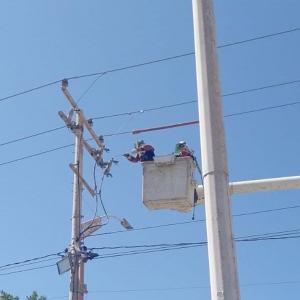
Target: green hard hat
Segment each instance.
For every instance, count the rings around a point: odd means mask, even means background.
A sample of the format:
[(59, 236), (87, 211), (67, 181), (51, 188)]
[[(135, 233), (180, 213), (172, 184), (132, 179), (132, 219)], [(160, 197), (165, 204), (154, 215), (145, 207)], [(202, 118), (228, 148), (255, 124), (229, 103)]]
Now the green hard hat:
[(140, 140), (136, 142), (135, 146), (138, 147), (145, 144), (143, 140)]
[(186, 146), (186, 142), (185, 141), (181, 141), (176, 145), (180, 148)]

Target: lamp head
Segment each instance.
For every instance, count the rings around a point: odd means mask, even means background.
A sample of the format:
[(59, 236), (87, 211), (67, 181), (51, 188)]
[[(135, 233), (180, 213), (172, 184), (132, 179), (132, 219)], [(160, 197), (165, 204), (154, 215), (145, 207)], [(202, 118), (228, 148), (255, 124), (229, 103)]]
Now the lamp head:
[(120, 220), (122, 221), (120, 222), (123, 227), (127, 230), (132, 230), (133, 228), (129, 222), (124, 218)]

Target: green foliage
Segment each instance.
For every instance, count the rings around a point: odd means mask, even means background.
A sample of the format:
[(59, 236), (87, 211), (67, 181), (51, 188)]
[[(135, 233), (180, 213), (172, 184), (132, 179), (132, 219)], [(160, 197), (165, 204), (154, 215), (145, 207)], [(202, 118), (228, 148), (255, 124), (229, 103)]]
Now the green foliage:
[[(0, 300), (19, 300), (19, 297), (16, 297), (10, 294), (3, 291), (0, 291)], [(39, 296), (35, 290), (31, 295), (26, 297), (26, 300), (47, 300), (46, 297), (42, 296)]]
[(3, 291), (1, 291), (0, 294), (0, 300), (19, 300), (19, 298), (7, 293)]
[(27, 300), (46, 300), (46, 297), (42, 296), (39, 296), (36, 291), (34, 291), (31, 296), (27, 296), (26, 299)]

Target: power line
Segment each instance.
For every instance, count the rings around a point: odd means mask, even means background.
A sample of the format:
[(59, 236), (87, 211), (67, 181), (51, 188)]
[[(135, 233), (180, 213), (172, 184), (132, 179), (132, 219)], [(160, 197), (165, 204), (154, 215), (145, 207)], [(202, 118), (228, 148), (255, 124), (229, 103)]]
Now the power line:
[(226, 47), (235, 46), (237, 45), (246, 43), (255, 41), (272, 37), (283, 35), (290, 33), (299, 31), (300, 29), (300, 27), (295, 27), (297, 28), (294, 28), (287, 30), (274, 33), (263, 35), (247, 39), (235, 42), (223, 44), (219, 45), (218, 48), (222, 48)]
[[(53, 257), (60, 257), (65, 252), (57, 252), (41, 256), (10, 263), (0, 266), (0, 270), (6, 268), (14, 266), (18, 266), (34, 262), (38, 263), (42, 261), (47, 261), (46, 259)], [(236, 238), (238, 239), (244, 239), (262, 237), (274, 237), (283, 236), (300, 233), (300, 228), (289, 230), (270, 232), (261, 234), (249, 235)], [(124, 246), (103, 247), (99, 248), (89, 248), (95, 250), (113, 249), (128, 248), (154, 247), (177, 246), (197, 245), (200, 243), (188, 243), (166, 244), (146, 245)], [(234, 214), (233, 217), (237, 217), (253, 215), (261, 213), (266, 213), (293, 209), (300, 208), (300, 205), (292, 205), (294, 206), (289, 206), (271, 209), (250, 212), (237, 214)], [(206, 219), (195, 220), (191, 221), (162, 224), (154, 226), (143, 227), (130, 230), (132, 231), (137, 230), (141, 230), (159, 228), (180, 225), (188, 224), (193, 223), (204, 222)], [(100, 234), (96, 234), (92, 236), (111, 234), (123, 232), (129, 232), (121, 230), (123, 231), (109, 232)]]
[(30, 265), (39, 264), (45, 262), (51, 261), (53, 260), (57, 260), (57, 257), (52, 257), (54, 258), (41, 259), (43, 260), (28, 262), (29, 263), (25, 263), (18, 265), (13, 265), (9, 267), (4, 267), (0, 269), (0, 272), (17, 268), (25, 267)]
[(186, 101), (173, 104), (166, 105), (153, 107), (151, 108), (145, 108), (143, 109), (126, 112), (119, 113), (115, 114), (111, 114), (95, 117), (92, 118), (92, 120), (96, 120), (103, 119), (118, 117), (123, 116), (129, 116), (135, 114), (143, 113), (146, 112), (155, 111), (163, 109), (176, 107), (194, 103), (198, 102), (195, 100), (189, 100), (191, 101)]
[(11, 140), (6, 142), (0, 143), (0, 147), (3, 146), (14, 143), (28, 139), (42, 135), (52, 132), (60, 130), (66, 127), (67, 126), (60, 126), (55, 128), (43, 131), (33, 134), (19, 138)]
[(296, 102), (285, 103), (287, 104), (282, 104), (271, 106), (264, 107), (256, 109), (249, 110), (235, 113), (231, 113), (231, 114), (224, 115), (224, 117), (231, 117), (243, 115), (248, 114), (265, 111), (281, 108), (297, 105), (299, 105), (300, 103), (300, 101), (294, 101)]
[[(151, 226), (142, 227), (138, 228), (134, 228), (130, 231), (122, 230), (107, 232), (97, 234), (93, 234), (88, 237), (107, 235), (115, 234), (120, 233), (137, 231), (148, 230), (174, 226), (190, 224), (194, 223), (205, 222), (205, 219), (197, 219), (199, 220), (186, 221), (182, 222), (178, 222), (163, 224)], [(289, 206), (271, 209), (262, 210), (237, 214), (233, 214), (233, 217), (238, 217), (247, 216), (266, 213), (275, 212), (293, 209), (297, 209), (300, 208), (300, 205), (292, 205), (294, 206)]]
[[(187, 243), (167, 244), (145, 245), (121, 246), (94, 248), (91, 249), (96, 250), (103, 250), (140, 248), (157, 248), (155, 249), (145, 249), (134, 251), (105, 254), (99, 257), (99, 259), (104, 258), (109, 258), (122, 256), (143, 254), (157, 252), (189, 248), (194, 247), (205, 246), (207, 242), (198, 242), (194, 243)], [(239, 242), (247, 242), (271, 240), (279, 240), (296, 238), (300, 238), (300, 229), (292, 229), (294, 230), (289, 230), (244, 236), (234, 239)], [(20, 261), (0, 266), (0, 271), (6, 270), (13, 267), (23, 267), (32, 264), (48, 261), (47, 258), (55, 256), (61, 256), (62, 252), (59, 252)], [(300, 205), (293, 205), (295, 206), (290, 206), (244, 213), (233, 215), (234, 217), (247, 216), (256, 214), (287, 210), (291, 209), (300, 208)], [(134, 229), (137, 230), (142, 230), (166, 227), (171, 226), (180, 225), (206, 221), (203, 219), (200, 220), (163, 224), (155, 226), (145, 227)], [(0, 273), (0, 275), (7, 275), (49, 267), (56, 264), (51, 265), (26, 269), (19, 271)], [(92, 235), (94, 236), (117, 233), (126, 231), (119, 231), (115, 232), (110, 232)], [(48, 260), (55, 259), (56, 258), (51, 258)]]
[[(105, 115), (92, 118), (90, 118), (94, 121), (95, 120), (111, 118), (130, 115), (147, 112), (153, 111), (170, 108), (181, 106), (193, 103), (197, 102), (195, 101), (197, 100), (193, 100), (189, 101), (186, 101), (173, 104), (160, 106), (149, 108), (142, 109), (133, 111), (120, 113), (116, 114)], [(43, 131), (19, 138), (11, 140), (6, 142), (0, 143), (0, 147), (3, 146), (21, 141), (35, 137), (52, 132), (60, 130), (66, 128), (66, 126), (60, 126), (55, 128)], [(109, 136), (119, 135), (131, 133), (131, 131), (125, 131), (127, 132), (122, 132), (112, 133), (104, 135), (104, 136), (108, 137)]]
[(63, 252), (59, 252), (57, 253), (48, 254), (46, 255), (32, 258), (28, 259), (27, 259), (20, 261), (7, 264), (3, 265), (0, 266), (0, 269), (4, 268), (18, 265), (35, 261), (37, 261), (51, 257), (55, 256), (56, 257), (61, 255), (62, 253)]
[(288, 206), (277, 208), (262, 210), (250, 212), (243, 213), (237, 214), (233, 214), (234, 217), (248, 216), (253, 215), (266, 213), (273, 212), (283, 211), (285, 210), (296, 209), (300, 208), (300, 205), (295, 205), (291, 206)]
[[(90, 118), (93, 120), (97, 120), (131, 115), (160, 110), (170, 108), (177, 107), (190, 104), (198, 102), (195, 100), (191, 100), (189, 101), (185, 101), (173, 104), (160, 106), (125, 112), (115, 114), (111, 114)], [(300, 101), (295, 101), (288, 103), (264, 107), (256, 109), (229, 114), (228, 114), (223, 117), (231, 117), (248, 114), (265, 111), (286, 107), (290, 106), (299, 105)], [(55, 128), (43, 131), (19, 138), (11, 140), (6, 142), (0, 143), (0, 147), (3, 146), (21, 141), (39, 136), (45, 134), (60, 130), (65, 128), (65, 126), (60, 126)], [(247, 90), (245, 91), (249, 92), (253, 90), (258, 91), (256, 90), (288, 84), (299, 83), (300, 79), (295, 81), (293, 81), (275, 84), (269, 85)], [(133, 131), (126, 131), (124, 132), (120, 132), (112, 133), (104, 135), (104, 136), (108, 137), (127, 134), (131, 134)], [(242, 91), (238, 91), (226, 95), (235, 95), (244, 92)]]
[(55, 264), (50, 264), (48, 265), (37, 267), (30, 268), (16, 271), (12, 271), (4, 273), (0, 273), (0, 276), (10, 275), (13, 274), (26, 272), (36, 270), (47, 268), (57, 265)]
[(58, 147), (54, 148), (40, 152), (25, 156), (19, 158), (4, 162), (0, 163), (0, 167), (1, 166), (13, 163), (27, 159), (43, 155), (49, 153), (59, 150), (67, 148), (72, 146), (75, 144), (67, 144), (69, 145), (65, 145)]
[(101, 233), (97, 234), (93, 234), (89, 235), (89, 237), (98, 236), (115, 234), (119, 233), (130, 232), (146, 230), (161, 228), (166, 227), (181, 225), (190, 224), (192, 223), (203, 222), (206, 220), (204, 219), (200, 219), (198, 220), (188, 221), (182, 222), (178, 222), (163, 224), (151, 226), (142, 227), (138, 228), (134, 228), (129, 231), (125, 230), (120, 230), (108, 232)]
[[(96, 248), (98, 247), (91, 248), (95, 250), (112, 249), (126, 248), (147, 247), (151, 249), (127, 251), (111, 253), (101, 255), (94, 259), (101, 259), (128, 256), (160, 252), (184, 249), (198, 247), (206, 246), (208, 242), (204, 241), (202, 242), (189, 243), (167, 244), (162, 244), (162, 246), (158, 245), (149, 245), (127, 246), (106, 247)], [(248, 238), (244, 239), (240, 238), (234, 239), (238, 242), (250, 242), (255, 241), (255, 242), (259, 241), (274, 240), (274, 239), (281, 240), (293, 238), (300, 238), (299, 234), (298, 236), (285, 236), (281, 237), (271, 236), (258, 238), (260, 237), (254, 238)], [(0, 276), (10, 275), (13, 274), (26, 272), (41, 269), (47, 268), (57, 265), (55, 264), (51, 264), (38, 267), (30, 268), (14, 271), (4, 273), (0, 273)]]
[[(90, 249), (97, 250), (102, 250), (125, 249), (133, 249), (135, 250), (116, 252), (103, 254), (94, 259), (101, 259), (128, 256), (168, 251), (184, 249), (189, 248), (207, 246), (206, 240), (201, 242), (186, 242), (166, 244), (135, 245), (127, 246), (129, 245), (121, 246), (99, 247), (94, 247)], [(296, 238), (300, 238), (300, 228), (297, 229), (281, 231), (265, 233), (261, 234), (250, 235), (238, 237), (234, 239), (237, 242), (254, 242), (272, 240), (283, 240)], [(0, 267), (7, 267), (19, 265), (23, 263), (32, 262), (42, 259), (53, 256), (60, 256), (61, 252), (59, 253), (51, 254), (40, 257), (25, 260), (13, 263), (7, 264)], [(0, 273), (0, 276), (8, 275), (46, 268), (48, 268), (56, 265), (55, 263), (47, 265), (19, 270), (2, 273)], [(140, 250), (139, 248), (145, 248)]]
[(288, 281), (282, 281), (276, 282), (272, 282), (252, 283), (245, 284), (241, 285), (246, 287), (249, 286), (255, 286), (272, 285), (281, 285), (292, 284), (296, 284), (300, 283), (300, 281), (298, 280), (292, 280)]
[(170, 251), (184, 249), (198, 247), (202, 246), (206, 246), (206, 242), (203, 242), (203, 244), (195, 245), (188, 245), (175, 247), (164, 247), (153, 249), (136, 250), (128, 251), (117, 252), (105, 254), (101, 255), (94, 259), (100, 260), (99, 259), (115, 258), (118, 257), (129, 256), (152, 253)]
[(241, 90), (239, 91), (227, 93), (222, 95), (222, 97), (226, 97), (238, 95), (248, 93), (259, 91), (263, 90), (277, 87), (282, 86), (289, 85), (293, 84), (300, 83), (300, 79), (296, 79), (298, 80), (289, 81), (267, 85), (254, 88)]
[(112, 246), (107, 246), (97, 247), (87, 248), (90, 250), (108, 250), (123, 249), (127, 249), (146, 248), (160, 248), (173, 247), (192, 246), (201, 244), (202, 245), (203, 243), (206, 244), (206, 242), (201, 243), (197, 242), (183, 242), (179, 243), (175, 243), (169, 244), (171, 243), (153, 244), (134, 245), (130, 245)]
[(61, 82), (61, 80), (57, 80), (48, 83), (37, 86), (33, 88), (28, 89), (5, 97), (0, 98), (0, 102), (2, 102), (6, 100), (20, 96), (25, 94), (30, 93), (37, 90), (43, 89), (43, 88), (51, 86), (60, 82)]
[[(155, 248), (162, 249), (182, 247), (192, 246), (204, 246), (208, 242), (204, 241), (202, 242), (190, 242), (170, 243), (154, 244), (132, 245), (110, 246), (94, 247), (88, 248), (91, 250), (106, 250), (127, 249), (148, 248), (152, 248), (156, 250)], [(299, 237), (300, 232), (300, 228), (295, 228), (297, 229), (263, 233), (261, 234), (256, 234), (238, 237), (233, 239), (238, 242), (245, 241), (255, 241), (258, 239), (262, 240), (266, 240), (276, 238), (281, 239), (288, 238), (292, 238)]]
[(235, 238), (236, 241), (241, 241), (245, 242), (252, 241), (264, 240), (275, 239), (297, 238), (298, 238), (300, 233), (300, 229), (299, 228), (292, 230), (288, 230), (282, 231), (272, 232), (260, 234), (249, 235), (241, 237)]
[(105, 73), (101, 73), (100, 75), (96, 77), (96, 79), (92, 81), (92, 82), (88, 87), (82, 94), (78, 99), (77, 102), (77, 106), (78, 104), (82, 99), (90, 90), (96, 83), (99, 79), (105, 75), (107, 74)]
[[(187, 52), (179, 55), (171, 56), (155, 60), (151, 60), (143, 63), (130, 65), (99, 72), (91, 73), (75, 76), (68, 77), (63, 79), (74, 80), (84, 78), (97, 76), (115, 72), (127, 70), (141, 67), (153, 64), (167, 61), (194, 55), (194, 51), (190, 51), (192, 52)], [(234, 46), (243, 44), (272, 37), (279, 36), (299, 31), (300, 30), (299, 26), (288, 30), (282, 31), (277, 32), (265, 35), (258, 36), (251, 38), (229, 43), (222, 44), (217, 48), (222, 48)], [(16, 93), (5, 97), (0, 98), (0, 102), (20, 96), (38, 90), (60, 83), (62, 79), (43, 84), (23, 91), (21, 91)]]
[[(198, 285), (194, 286), (191, 286), (173, 287), (141, 288), (123, 289), (97, 290), (93, 290), (89, 291), (90, 294), (95, 293), (126, 293), (147, 292), (154, 292), (173, 291), (177, 291), (184, 290), (182, 291), (197, 289), (209, 289), (210, 287), (209, 285), (203, 286)], [(299, 284), (300, 280), (288, 280), (290, 281), (264, 282), (259, 282), (242, 284), (239, 286), (243, 287), (262, 286), (269, 286)], [(68, 298), (68, 296), (59, 296), (55, 297), (47, 298), (47, 299), (51, 300)]]
[[(232, 117), (249, 114), (254, 113), (286, 107), (290, 106), (299, 105), (300, 101), (297, 101), (273, 106), (264, 107), (262, 108), (245, 111), (224, 115), (224, 117)], [(128, 115), (139, 112), (140, 113), (148, 111), (161, 110), (159, 109), (174, 107), (195, 102), (197, 101), (195, 100), (191, 101), (183, 102), (172, 105), (160, 106), (159, 107), (146, 109), (132, 112), (116, 114), (112, 115), (107, 115), (93, 118), (93, 120), (119, 116), (124, 115)], [(1, 163), (0, 162), (0, 166), (9, 164), (30, 158), (42, 155), (73, 146), (75, 144), (69, 144), (65, 145), (40, 152), (30, 155), (25, 156), (12, 160)], [(8, 141), (1, 144), (0, 143), (0, 147), (9, 144), (28, 139), (37, 136), (65, 128), (65, 126), (61, 126), (56, 128), (41, 132), (31, 135)], [(133, 131), (124, 131), (122, 132), (117, 132), (105, 134), (102, 136), (106, 137), (110, 137), (123, 135), (132, 134)]]
[[(147, 254), (152, 253), (169, 251), (178, 250), (197, 247), (202, 247), (207, 245), (207, 241), (202, 241), (204, 242), (189, 243), (171, 244), (163, 246), (153, 245), (144, 245), (144, 247), (148, 247), (148, 249), (125, 251), (103, 254), (94, 259), (102, 259), (113, 258), (120, 257), (136, 255)], [(275, 231), (272, 237), (269, 233), (269, 236), (262, 236), (256, 235), (256, 237), (250, 238), (243, 238), (241, 237), (233, 239), (237, 242), (254, 242), (274, 240), (282, 240), (300, 238), (300, 235), (293, 235), (290, 233), (288, 233), (284, 236), (277, 236)], [(95, 246), (91, 249), (97, 249)], [(103, 250), (103, 247), (98, 249)], [(120, 246), (115, 247), (119, 249)], [(131, 247), (137, 247), (136, 245)], [(110, 247), (112, 250), (114, 247)], [(300, 232), (300, 229), (297, 230)], [(137, 246), (140, 247), (142, 246)]]
[[(133, 248), (138, 248), (143, 247), (147, 249), (116, 252), (103, 254), (94, 259), (101, 259), (128, 256), (160, 252), (170, 251), (191, 248), (198, 247), (202, 247), (207, 245), (206, 240), (201, 242), (186, 243), (170, 244), (146, 245), (130, 246), (126, 246), (106, 247), (106, 249), (113, 249), (126, 248), (124, 249)], [(284, 235), (282, 232), (276, 232), (265, 234), (259, 235), (255, 235), (251, 238), (247, 236), (245, 237), (240, 237), (233, 239), (237, 242), (254, 242), (274, 240), (282, 240), (300, 238), (300, 229), (296, 229), (298, 230), (290, 234), (288, 230)], [(104, 246), (100, 248), (94, 247), (91, 249), (98, 250), (105, 250)]]
[[(193, 286), (171, 287), (160, 287), (154, 288), (156, 287), (148, 288), (139, 288), (125, 289), (103, 290), (93, 290), (89, 291), (89, 294), (108, 293), (131, 293), (152, 292), (159, 292), (176, 291), (180, 291), (180, 290), (184, 291), (198, 289), (208, 289), (211, 287), (208, 285), (197, 285)], [(299, 284), (300, 280), (287, 280), (285, 281), (276, 281), (262, 282), (258, 282), (242, 284), (239, 286), (243, 287), (262, 286), (269, 286)], [(68, 296), (58, 296), (56, 297), (46, 298), (50, 300), (63, 299), (68, 298)]]
[[(95, 290), (89, 291), (90, 294), (95, 293), (127, 293), (148, 292), (154, 292), (173, 291), (177, 291), (184, 290), (182, 291), (197, 289), (208, 289), (211, 287), (207, 285), (208, 286), (194, 286), (176, 287), (172, 287), (150, 288), (146, 288), (130, 289), (108, 290)], [(279, 285), (284, 285), (299, 284), (300, 282), (299, 280), (293, 280), (289, 281), (269, 282), (252, 283), (244, 284), (239, 285), (242, 287), (262, 286)], [(55, 297), (47, 298), (47, 299), (51, 300), (68, 298), (68, 296), (59, 296)]]
[[(195, 53), (193, 52), (187, 52), (189, 53), (184, 53), (179, 55), (171, 56), (159, 59), (147, 61), (143, 63), (135, 64), (108, 70), (104, 71), (86, 74), (75, 76), (64, 78), (62, 79), (73, 80), (80, 79), (90, 77), (98, 76), (110, 73), (118, 72), (141, 67), (149, 65), (163, 62), (181, 58), (193, 55)], [(31, 88), (5, 97), (0, 98), (0, 102), (14, 98), (19, 96), (22, 95), (54, 85), (61, 82), (63, 80), (61, 79), (59, 80), (53, 81), (48, 83)]]

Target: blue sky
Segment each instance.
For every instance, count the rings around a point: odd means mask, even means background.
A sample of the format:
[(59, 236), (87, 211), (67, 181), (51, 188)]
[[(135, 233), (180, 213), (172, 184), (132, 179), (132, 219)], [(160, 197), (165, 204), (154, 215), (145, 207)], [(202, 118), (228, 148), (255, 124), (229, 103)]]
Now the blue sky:
[[(1, 87), (0, 98), (46, 83), (69, 77), (122, 67), (193, 51), (192, 9), (190, 0), (134, 0), (46, 1), (2, 1), (0, 10), (1, 56)], [(71, 224), (72, 174), (67, 165), (74, 160), (72, 147), (1, 166), (4, 162), (72, 143), (73, 135), (65, 129), (0, 147), (1, 202), (0, 207), (1, 248), (0, 265), (61, 251), (69, 244)], [(186, 249), (103, 259), (86, 263), (86, 282), (90, 292), (86, 298), (92, 300), (104, 297), (111, 300), (121, 299), (183, 299), (210, 299), (207, 252), (206, 246)], [(298, 135), (300, 105), (225, 118), (229, 171), (231, 181), (296, 175), (300, 174), (299, 160), (300, 142)], [(105, 74), (79, 102), (87, 117), (95, 117), (196, 100), (195, 62), (193, 55), (135, 69)], [(109, 213), (121, 217), (126, 217), (135, 228), (190, 221), (193, 214), (170, 211), (150, 211), (141, 203), (142, 167), (123, 160), (120, 154), (129, 151), (138, 137), (154, 145), (157, 155), (171, 153), (177, 140), (186, 140), (200, 159), (199, 130), (197, 125), (170, 130), (149, 133), (138, 136), (123, 135), (106, 138), (106, 144), (112, 150), (106, 158), (114, 157), (121, 162), (113, 169), (113, 177), (104, 181), (103, 200)], [(299, 79), (299, 54), (300, 30), (286, 34), (219, 49), (220, 78), (223, 94), (245, 90)], [(298, 239), (236, 243), (238, 266), (242, 300), (289, 299), (297, 296), (300, 282), (298, 267), (300, 244)], [(215, 2), (218, 45), (234, 42), (299, 27), (299, 0), (261, 0), (219, 1)], [(62, 94), (59, 83), (0, 103), (1, 143), (63, 125), (57, 114), (59, 110), (67, 111), (69, 106)], [(299, 225), (299, 190), (250, 194), (232, 197), (232, 212), (238, 214), (288, 207), (294, 208), (237, 217), (233, 219), (235, 237), (297, 229)], [(87, 247), (119, 246), (206, 241), (205, 225), (202, 221), (187, 224), (91, 237), (86, 242)], [(0, 288), (24, 298), (34, 290), (54, 300), (68, 295), (69, 279), (67, 274), (59, 276), (53, 267), (33, 271), (6, 275), (0, 270)], [(100, 134), (130, 130), (193, 120), (198, 118), (196, 103), (166, 109), (95, 121), (94, 128)], [(223, 98), (224, 114), (228, 114), (299, 101), (299, 84), (291, 84)], [(77, 100), (96, 78), (86, 78), (70, 81), (70, 91)], [(84, 192), (84, 219), (92, 218), (96, 203)], [(85, 155), (85, 177), (92, 180), (93, 162)], [(122, 230), (117, 222), (112, 221), (99, 232), (105, 233)], [(196, 220), (204, 219), (204, 208), (200, 206), (196, 208)], [(36, 265), (41, 267), (56, 260)]]

